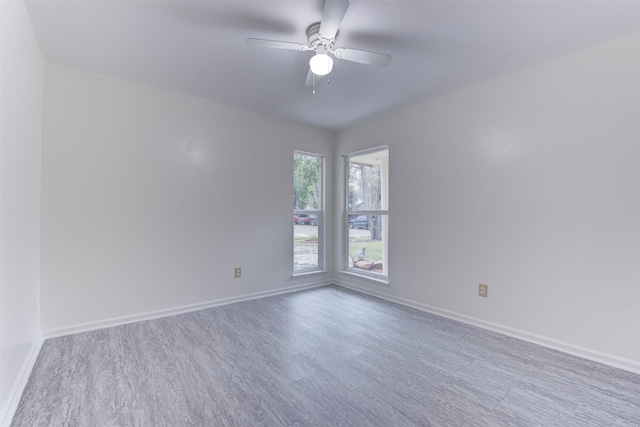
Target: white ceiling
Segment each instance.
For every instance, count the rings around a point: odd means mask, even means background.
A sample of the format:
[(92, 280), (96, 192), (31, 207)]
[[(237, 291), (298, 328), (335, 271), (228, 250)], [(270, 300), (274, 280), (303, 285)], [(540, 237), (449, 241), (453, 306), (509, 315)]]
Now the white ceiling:
[(323, 128), (339, 129), (353, 125), (380, 113), (466, 87), (564, 54), (640, 31), (640, 1), (538, 1), (506, 0), (500, 1), (352, 0), (337, 37), (336, 47), (348, 47), (391, 54), (393, 58), (387, 69), (336, 60), (329, 84), (318, 83), (316, 96), (304, 85), (311, 53), (250, 47), (244, 43), (249, 36), (307, 44), (306, 29), (311, 24), (321, 20), (323, 0), (143, 1), (94, 1), (27, 0), (27, 6), (45, 60), (101, 73), (222, 103), (285, 117)]

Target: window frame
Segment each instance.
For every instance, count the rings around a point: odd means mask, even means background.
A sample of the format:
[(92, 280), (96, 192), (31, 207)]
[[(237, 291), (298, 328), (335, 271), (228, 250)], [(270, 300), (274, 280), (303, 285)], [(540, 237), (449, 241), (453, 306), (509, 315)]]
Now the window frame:
[[(342, 271), (350, 274), (388, 284), (389, 280), (388, 245), (389, 223), (389, 165), (387, 159), (386, 172), (386, 195), (385, 199), (386, 203), (386, 209), (374, 210), (349, 210), (349, 176), (350, 172), (349, 167), (351, 158), (379, 152), (386, 152), (388, 159), (389, 153), (389, 147), (385, 145), (349, 153), (342, 156), (344, 169), (343, 183), (344, 187), (343, 212), (342, 220), (343, 238), (342, 244), (343, 250)], [(383, 273), (375, 273), (349, 266), (348, 260), (349, 256), (349, 215), (378, 215), (379, 218), (386, 217), (383, 233), (385, 233), (385, 238), (383, 238), (383, 249), (384, 253)]]
[[(318, 210), (307, 210), (293, 209), (293, 215), (305, 214), (306, 215), (315, 215), (318, 223), (318, 231), (317, 235), (318, 241), (318, 259), (317, 266), (303, 269), (296, 269), (295, 264), (295, 253), (292, 253), (292, 276), (299, 276), (312, 273), (326, 272), (325, 261), (325, 219), (325, 170), (326, 158), (324, 155), (298, 150), (294, 150), (293, 160), (295, 161), (295, 156), (300, 155), (314, 157), (318, 158), (320, 163), (319, 168), (319, 191)], [(295, 224), (292, 223), (292, 250), (296, 250), (293, 244), (295, 237)], [(295, 178), (295, 174), (291, 181), (294, 185)]]

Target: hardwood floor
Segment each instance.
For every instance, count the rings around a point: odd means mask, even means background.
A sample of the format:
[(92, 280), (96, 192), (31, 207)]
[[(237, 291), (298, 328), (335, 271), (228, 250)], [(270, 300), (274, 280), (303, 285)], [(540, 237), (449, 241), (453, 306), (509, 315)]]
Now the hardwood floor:
[(228, 305), (176, 316), (47, 340), (44, 344), (11, 426), (342, 426), (530, 426), (640, 426), (640, 376), (481, 329), (332, 286)]

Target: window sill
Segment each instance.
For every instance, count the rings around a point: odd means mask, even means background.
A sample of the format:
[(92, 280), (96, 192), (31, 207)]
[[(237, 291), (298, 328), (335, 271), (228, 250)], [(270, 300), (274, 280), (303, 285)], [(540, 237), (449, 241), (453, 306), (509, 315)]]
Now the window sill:
[(365, 280), (374, 282), (377, 284), (383, 285), (388, 287), (390, 285), (388, 277), (383, 278), (375, 276), (369, 274), (365, 274), (350, 270), (344, 270), (337, 273), (361, 279), (365, 279)]
[(311, 275), (324, 274), (328, 273), (328, 271), (326, 270), (309, 270), (311, 271), (306, 271), (296, 272), (292, 274), (293, 278)]

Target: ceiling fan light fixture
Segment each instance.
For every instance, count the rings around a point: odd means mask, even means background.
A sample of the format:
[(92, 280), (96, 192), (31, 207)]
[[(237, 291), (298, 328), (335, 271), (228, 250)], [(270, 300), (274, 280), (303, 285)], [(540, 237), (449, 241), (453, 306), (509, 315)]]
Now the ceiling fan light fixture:
[(309, 63), (311, 71), (316, 75), (321, 76), (327, 75), (332, 71), (333, 63), (333, 59), (328, 55), (324, 53), (318, 53), (311, 58)]

